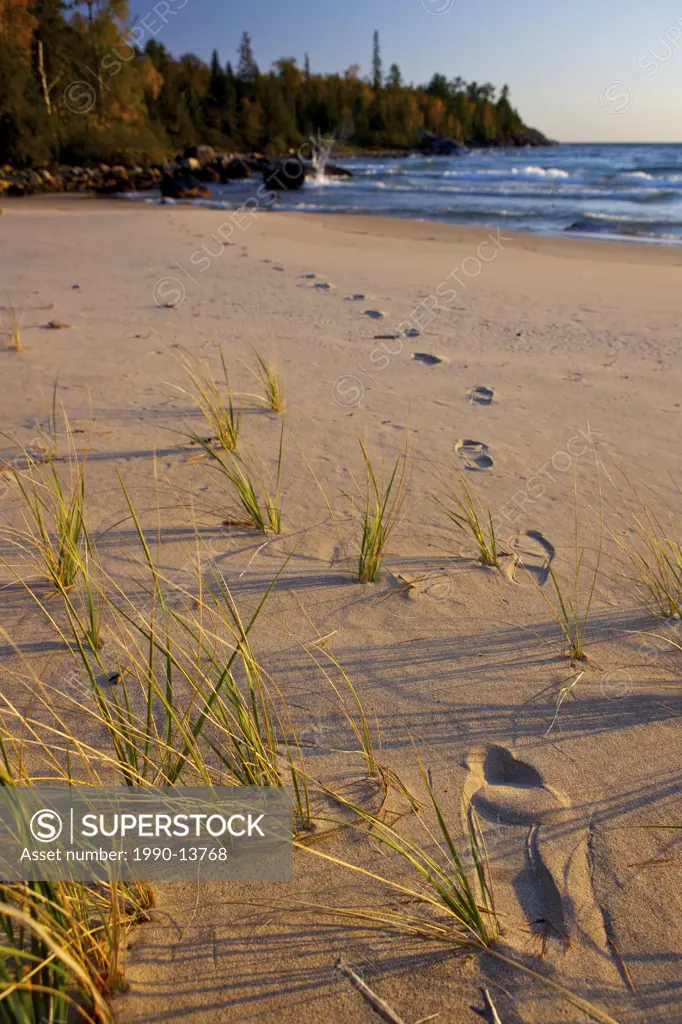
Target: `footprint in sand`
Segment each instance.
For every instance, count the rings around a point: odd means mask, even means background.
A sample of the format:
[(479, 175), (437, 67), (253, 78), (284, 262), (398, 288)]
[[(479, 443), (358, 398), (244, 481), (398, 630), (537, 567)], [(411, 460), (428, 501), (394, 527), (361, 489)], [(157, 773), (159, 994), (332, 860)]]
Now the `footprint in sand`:
[(373, 319), (379, 319), (384, 318), (388, 316), (388, 314), (382, 311), (374, 309), (363, 310), (363, 315)]
[(313, 280), (317, 277), (317, 273), (304, 273), (299, 275), (298, 274), (299, 279), (309, 280)]
[[(591, 887), (587, 854), (587, 833), (567, 828), (566, 823), (574, 812), (568, 795), (548, 784), (542, 773), (530, 763), (517, 758), (504, 746), (492, 745), (485, 749), (475, 750), (465, 759), (469, 774), (465, 787), (467, 797), (483, 823), (493, 823), (500, 829), (508, 828), (512, 846), (505, 844), (505, 859), (508, 865), (513, 855), (514, 826), (528, 828), (524, 838), (518, 837), (518, 870), (511, 880), (517, 900), (527, 922), (542, 939), (543, 948), (549, 938), (560, 942), (567, 950), (572, 939), (587, 932), (594, 943), (606, 950), (606, 941), (601, 918)], [(576, 901), (580, 900), (580, 921)]]
[(429, 366), (433, 366), (444, 362), (444, 358), (428, 353), (416, 352), (411, 354), (412, 359), (423, 363)]
[(493, 401), (495, 393), (493, 389), (482, 386), (477, 386), (468, 390), (468, 395), (469, 399), (472, 403), (482, 405), (490, 405)]
[(373, 296), (362, 293), (356, 293), (344, 297), (344, 301), (350, 302), (361, 301), (367, 301), (375, 297)]
[[(551, 542), (547, 540), (541, 532), (536, 530), (529, 530), (524, 533), (515, 535), (508, 541), (513, 560), (508, 566), (507, 573), (512, 582), (523, 585), (523, 581), (517, 575), (524, 577), (526, 585), (532, 585), (533, 580), (539, 586), (543, 586), (549, 578), (550, 567), (555, 555), (555, 549)], [(533, 579), (528, 580), (528, 573)]]
[(477, 786), (470, 795), (471, 802), (478, 812), (503, 824), (516, 825), (537, 825), (542, 822), (557, 818), (564, 809), (570, 806), (567, 797), (547, 784), (542, 774), (530, 764), (516, 758), (506, 747), (493, 745), (484, 752), (475, 751), (467, 757), (467, 765)]
[(332, 290), (336, 287), (330, 283), (326, 282), (318, 282), (313, 285), (313, 288), (319, 291), (323, 291), (327, 292)]
[(375, 335), (373, 340), (396, 340), (402, 337), (413, 338), (421, 336), (421, 331), (414, 328), (409, 328), (404, 332), (394, 332), (386, 334)]
[(455, 452), (464, 460), (465, 468), (472, 471), (478, 471), (488, 469), (494, 465), (494, 461), (488, 454), (488, 446), (484, 443), (469, 439), (462, 439), (455, 442)]
[[(526, 923), (542, 940), (543, 952), (549, 938), (559, 942), (566, 953), (576, 940), (600, 950), (604, 958), (611, 959), (602, 913), (593, 890), (588, 852), (589, 829), (565, 793), (550, 785), (542, 772), (529, 762), (516, 757), (504, 746), (496, 744), (471, 752), (464, 763), (469, 772), (465, 785), (465, 795), (479, 816), (489, 850), (505, 835), (505, 852), (499, 863), (500, 874), (505, 864), (513, 872), (509, 878)], [(517, 866), (514, 861), (515, 835), (517, 839)], [(521, 941), (527, 946), (527, 937)]]

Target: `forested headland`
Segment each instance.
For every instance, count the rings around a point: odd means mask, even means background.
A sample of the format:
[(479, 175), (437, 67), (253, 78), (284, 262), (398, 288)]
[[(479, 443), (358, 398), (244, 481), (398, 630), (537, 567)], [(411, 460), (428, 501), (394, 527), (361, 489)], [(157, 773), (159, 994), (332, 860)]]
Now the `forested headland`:
[(190, 146), (208, 145), (225, 152), (283, 153), (312, 136), (333, 136), (348, 147), (405, 150), (418, 147), (426, 132), (470, 145), (507, 145), (538, 144), (547, 140), (525, 125), (510, 101), (509, 90), (436, 73), (426, 85), (406, 84), (397, 64), (384, 65), (377, 32), (372, 43), (372, 74), (363, 78), (357, 65), (340, 74), (316, 73), (309, 58), (281, 57), (268, 71), (258, 68), (248, 34), (244, 33), (234, 61), (223, 62), (216, 49), (209, 65), (192, 53), (173, 57), (162, 44), (163, 29), (173, 19), (190, 16), (187, 0), (161, 0), (141, 19), (131, 24), (127, 0), (0, 0), (0, 163), (20, 167), (96, 163), (162, 163)]

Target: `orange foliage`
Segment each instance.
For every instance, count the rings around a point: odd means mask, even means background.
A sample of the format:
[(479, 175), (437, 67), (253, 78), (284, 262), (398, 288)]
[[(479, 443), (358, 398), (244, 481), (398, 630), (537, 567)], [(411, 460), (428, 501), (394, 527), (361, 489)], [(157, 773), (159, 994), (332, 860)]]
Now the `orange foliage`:
[(33, 34), (37, 24), (37, 20), (31, 10), (31, 0), (0, 0), (0, 39), (15, 45), (28, 61), (30, 54), (30, 50)]

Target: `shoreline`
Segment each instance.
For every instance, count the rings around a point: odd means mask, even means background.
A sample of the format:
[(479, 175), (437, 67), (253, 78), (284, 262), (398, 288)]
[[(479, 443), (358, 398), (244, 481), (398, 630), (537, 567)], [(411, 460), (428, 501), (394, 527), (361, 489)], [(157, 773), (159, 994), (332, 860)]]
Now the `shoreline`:
[[(499, 232), (525, 250), (547, 255), (578, 259), (590, 258), (627, 263), (637, 263), (682, 266), (682, 244), (637, 238), (626, 240), (585, 235), (551, 234), (506, 230), (490, 224), (462, 224), (406, 217), (361, 213), (324, 213), (277, 209), (263, 209), (256, 218), (271, 216), (325, 227), (349, 234), (401, 239), (407, 241), (462, 245), (480, 242), (482, 235)], [(31, 196), (3, 198), (0, 209), (13, 214), (21, 211), (72, 212), (72, 205), (80, 208), (79, 213), (88, 209), (138, 211), (194, 210), (229, 215), (241, 209), (192, 202), (148, 203), (87, 193), (46, 193)]]

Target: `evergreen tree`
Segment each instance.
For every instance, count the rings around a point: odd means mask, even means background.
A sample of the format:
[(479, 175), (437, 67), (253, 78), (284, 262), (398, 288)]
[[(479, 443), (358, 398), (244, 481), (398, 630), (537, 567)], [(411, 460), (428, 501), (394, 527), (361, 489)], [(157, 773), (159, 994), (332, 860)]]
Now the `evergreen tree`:
[(380, 90), (382, 83), (382, 65), (380, 53), (379, 38), (379, 33), (375, 29), (373, 37), (372, 77), (372, 83), (375, 91)]
[(207, 100), (210, 105), (222, 111), (225, 107), (227, 102), (227, 76), (220, 63), (217, 50), (213, 49), (209, 86)]
[(393, 63), (390, 67), (389, 70), (387, 83), (390, 88), (396, 89), (402, 87), (402, 78), (400, 70), (397, 64)]
[(238, 47), (239, 61), (237, 71), (237, 78), (246, 85), (254, 86), (260, 73), (254, 57), (251, 40), (249, 34), (245, 31), (242, 36), (239, 48)]

